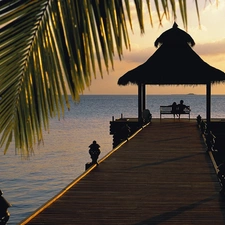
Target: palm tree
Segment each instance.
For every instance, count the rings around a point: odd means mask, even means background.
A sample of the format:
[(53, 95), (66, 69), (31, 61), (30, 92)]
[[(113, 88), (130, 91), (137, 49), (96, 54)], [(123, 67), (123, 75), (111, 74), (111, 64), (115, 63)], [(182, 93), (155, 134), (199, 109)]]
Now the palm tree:
[[(121, 58), (124, 47), (130, 49), (128, 26), (132, 29), (131, 6), (134, 4), (141, 32), (144, 33), (143, 4), (142, 0), (131, 1), (127, 0), (84, 0), (80, 1), (72, 0), (2, 0), (0, 8), (1, 15), (0, 34), (0, 106), (0, 147), (6, 152), (12, 140), (15, 139), (15, 150), (21, 154), (28, 155), (32, 152), (33, 145), (42, 141), (43, 137), (42, 130), (49, 130), (49, 118), (57, 116), (59, 118), (64, 115), (65, 105), (69, 110), (68, 92), (72, 97), (74, 101), (79, 101), (79, 96), (90, 84), (92, 76), (96, 76), (97, 68), (103, 76), (102, 63), (107, 69), (113, 65), (113, 58), (116, 53)], [(186, 1), (164, 0), (159, 1), (155, 0), (154, 4), (160, 25), (163, 17), (169, 18), (170, 13), (176, 20), (176, 3), (178, 3), (184, 24), (187, 28), (187, 12)], [(152, 1), (146, 0), (146, 6), (148, 10), (150, 21), (152, 26)], [(198, 5), (196, 0), (196, 9), (198, 14)]]

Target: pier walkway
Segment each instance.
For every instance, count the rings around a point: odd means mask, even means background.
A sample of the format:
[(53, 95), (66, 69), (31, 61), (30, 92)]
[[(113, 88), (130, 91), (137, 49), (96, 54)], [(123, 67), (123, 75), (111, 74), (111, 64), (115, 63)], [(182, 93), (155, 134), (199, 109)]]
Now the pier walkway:
[(77, 182), (71, 184), (58, 196), (36, 212), (33, 216), (23, 221), (23, 224), (35, 225), (46, 224), (57, 224), (64, 225), (68, 224), (81, 225), (163, 225), (171, 224), (188, 225), (194, 224), (198, 225), (225, 224), (225, 203), (219, 193), (220, 187), (214, 168), (209, 156), (206, 152), (206, 147), (197, 126), (196, 120), (180, 119), (182, 120), (164, 119), (153, 119), (151, 124), (147, 126), (142, 130), (133, 138), (123, 145), (117, 150), (100, 162), (99, 166), (95, 167)]

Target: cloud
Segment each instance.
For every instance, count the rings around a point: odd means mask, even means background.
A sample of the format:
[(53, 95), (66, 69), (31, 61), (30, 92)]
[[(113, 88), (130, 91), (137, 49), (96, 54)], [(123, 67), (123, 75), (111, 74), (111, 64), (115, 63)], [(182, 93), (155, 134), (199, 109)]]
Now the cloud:
[[(218, 41), (206, 43), (198, 44), (195, 45), (193, 49), (198, 55), (207, 56), (215, 56), (223, 54), (225, 55), (225, 38)], [(140, 63), (144, 63), (149, 57), (153, 55), (153, 54), (157, 49), (153, 47), (145, 48), (141, 48), (137, 47), (130, 51), (126, 51), (124, 54), (122, 59), (123, 61)]]
[(131, 52), (126, 52), (124, 55), (123, 60), (130, 62), (142, 63), (146, 61), (156, 50), (156, 48), (150, 47), (151, 48), (140, 49), (136, 49), (129, 51)]
[(225, 38), (223, 39), (213, 42), (198, 44), (194, 47), (194, 50), (200, 55), (212, 55), (212, 56), (214, 55), (225, 54)]

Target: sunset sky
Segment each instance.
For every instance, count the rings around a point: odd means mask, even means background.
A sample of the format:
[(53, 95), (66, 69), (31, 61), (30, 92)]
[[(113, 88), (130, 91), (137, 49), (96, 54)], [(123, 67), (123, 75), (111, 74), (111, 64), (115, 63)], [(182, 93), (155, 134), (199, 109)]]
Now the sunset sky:
[[(93, 78), (90, 88), (85, 90), (84, 94), (137, 94), (137, 85), (119, 86), (117, 84), (118, 79), (128, 71), (138, 66), (146, 61), (156, 50), (154, 43), (157, 38), (165, 31), (171, 28), (174, 22), (172, 15), (170, 20), (163, 19), (163, 26), (159, 26), (156, 12), (153, 9), (154, 23), (154, 28), (151, 27), (149, 17), (147, 12), (143, 15), (146, 15), (145, 20), (145, 32), (142, 36), (135, 15), (132, 21), (134, 31), (130, 33), (131, 51), (124, 49), (123, 59), (120, 61), (116, 55), (114, 59), (114, 70), (110, 69), (109, 73), (104, 72), (103, 79), (98, 75), (96, 79)], [(201, 28), (199, 28), (199, 25), (194, 1), (188, 1), (188, 32), (195, 41), (195, 45), (193, 49), (205, 62), (225, 72), (225, 30), (224, 26), (225, 20), (225, 1), (219, 1), (219, 5), (217, 6), (215, 1), (204, 1), (199, 1), (200, 18)], [(202, 94), (206, 93), (206, 88), (204, 85), (192, 87), (186, 86), (169, 86), (147, 85), (147, 94), (185, 94), (189, 93)], [(221, 85), (212, 85), (212, 94), (225, 94), (225, 84)], [(184, 30), (184, 28), (179, 11), (179, 7), (177, 5), (177, 23), (179, 28)]]

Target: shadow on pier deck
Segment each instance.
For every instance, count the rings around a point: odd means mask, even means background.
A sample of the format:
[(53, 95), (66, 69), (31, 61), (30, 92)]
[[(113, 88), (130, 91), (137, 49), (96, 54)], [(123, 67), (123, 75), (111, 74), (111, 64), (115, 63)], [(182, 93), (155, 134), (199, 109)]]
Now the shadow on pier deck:
[(225, 204), (219, 193), (220, 187), (213, 165), (208, 154), (195, 120), (187, 120), (183, 119), (179, 120), (163, 119), (161, 121), (157, 119), (153, 119), (151, 124), (146, 127), (133, 138), (123, 145), (116, 151), (100, 163), (100, 165), (89, 172), (81, 179), (68, 187), (66, 191), (41, 209), (35, 214), (21, 223), (24, 224), (72, 224), (85, 225), (89, 224), (94, 225), (127, 225), (186, 224), (192, 224), (205, 225), (214, 223), (215, 225), (225, 224)]

